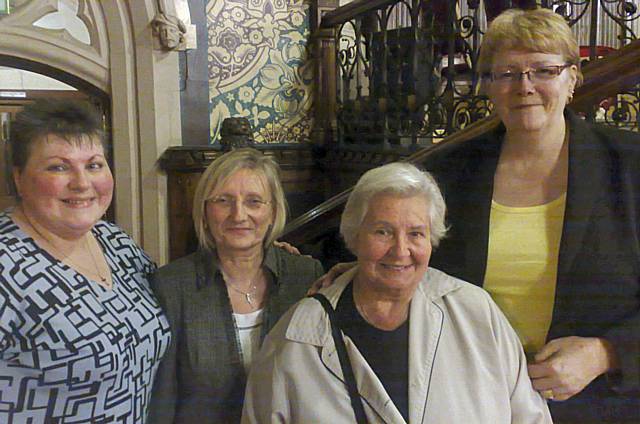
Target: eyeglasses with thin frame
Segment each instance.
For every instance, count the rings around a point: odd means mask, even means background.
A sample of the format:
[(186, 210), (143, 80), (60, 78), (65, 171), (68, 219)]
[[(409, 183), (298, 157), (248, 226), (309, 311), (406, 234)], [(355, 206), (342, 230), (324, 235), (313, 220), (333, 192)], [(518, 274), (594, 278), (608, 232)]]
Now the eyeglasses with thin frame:
[(572, 66), (573, 64), (568, 63), (563, 65), (549, 65), (537, 67), (533, 67), (526, 71), (515, 71), (511, 69), (489, 72), (484, 74), (485, 77), (489, 77), (492, 82), (500, 84), (508, 84), (518, 82), (526, 75), (532, 83), (544, 83), (552, 80), (556, 78), (567, 68)]
[[(264, 210), (271, 202), (256, 196), (250, 196), (245, 198), (241, 199), (241, 203), (247, 210), (255, 212), (260, 212)], [(217, 208), (229, 210), (238, 203), (236, 197), (222, 195), (220, 196), (215, 196), (211, 198), (207, 199), (207, 202)]]

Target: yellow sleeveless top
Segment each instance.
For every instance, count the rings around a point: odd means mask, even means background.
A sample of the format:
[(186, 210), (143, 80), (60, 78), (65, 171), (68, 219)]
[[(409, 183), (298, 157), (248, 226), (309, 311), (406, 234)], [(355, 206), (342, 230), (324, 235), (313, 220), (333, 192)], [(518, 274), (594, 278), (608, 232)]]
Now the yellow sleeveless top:
[(484, 287), (502, 310), (517, 333), (528, 355), (534, 354), (544, 345), (551, 321), (555, 296), (558, 256), (567, 194), (563, 195), (547, 204), (529, 207), (508, 207), (492, 201), (490, 221), (487, 265), (484, 282)]

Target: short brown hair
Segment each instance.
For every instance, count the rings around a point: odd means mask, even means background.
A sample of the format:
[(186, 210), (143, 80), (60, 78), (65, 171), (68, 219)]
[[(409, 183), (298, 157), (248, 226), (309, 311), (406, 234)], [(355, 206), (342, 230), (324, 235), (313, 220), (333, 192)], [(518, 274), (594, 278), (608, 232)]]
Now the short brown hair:
[(578, 44), (569, 26), (563, 17), (549, 9), (542, 8), (528, 10), (516, 9), (509, 9), (503, 12), (491, 22), (482, 42), (478, 63), (478, 68), (482, 76), (491, 71), (494, 57), (498, 51), (514, 49), (536, 52), (562, 55), (567, 63), (577, 66), (577, 86), (583, 82), (583, 76), (580, 69), (580, 52)]
[(52, 135), (59, 137), (71, 143), (81, 144), (89, 140), (98, 140), (106, 152), (106, 143), (101, 115), (94, 109), (85, 103), (73, 100), (63, 99), (41, 99), (25, 106), (16, 116), (15, 120), (11, 124), (9, 143), (12, 167), (23, 169), (27, 162), (33, 145), (40, 140)]

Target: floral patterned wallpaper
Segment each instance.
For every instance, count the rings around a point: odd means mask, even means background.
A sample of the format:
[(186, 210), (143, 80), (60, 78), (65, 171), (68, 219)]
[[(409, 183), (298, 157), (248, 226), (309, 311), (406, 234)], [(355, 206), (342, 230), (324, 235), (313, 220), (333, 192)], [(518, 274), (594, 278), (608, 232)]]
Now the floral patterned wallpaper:
[(211, 137), (212, 142), (218, 141), (221, 124), (225, 117), (247, 117), (253, 127), (255, 140), (260, 143), (295, 143), (308, 141), (312, 123), (311, 119), (313, 70), (307, 55), (307, 42), (309, 34), (308, 7), (305, 0), (207, 0), (209, 86)]

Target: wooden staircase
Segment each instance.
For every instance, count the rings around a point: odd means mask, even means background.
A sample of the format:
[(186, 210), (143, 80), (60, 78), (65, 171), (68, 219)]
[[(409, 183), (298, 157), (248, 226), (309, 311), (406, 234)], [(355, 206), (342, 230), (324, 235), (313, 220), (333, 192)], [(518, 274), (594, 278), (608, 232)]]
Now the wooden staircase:
[[(636, 40), (603, 58), (592, 61), (583, 68), (584, 80), (583, 86), (577, 87), (571, 109), (577, 112), (587, 113), (603, 99), (614, 96), (640, 83), (640, 40)], [(340, 215), (352, 188), (337, 194), (291, 221), (286, 227), (282, 239), (296, 245), (300, 245), (318, 240), (329, 231), (336, 229), (339, 225)], [(495, 128), (500, 122), (497, 116), (493, 115), (474, 123), (444, 139), (439, 143), (420, 150), (405, 159), (409, 162), (419, 165), (427, 158), (446, 144), (464, 143), (478, 136)]]

